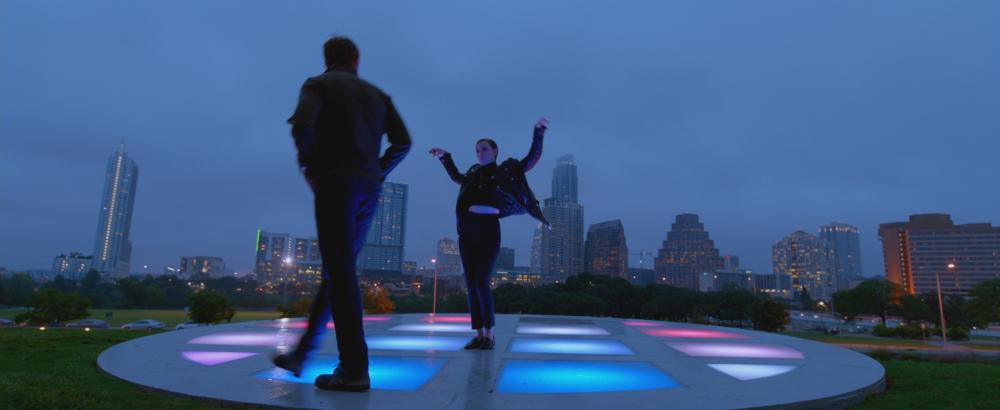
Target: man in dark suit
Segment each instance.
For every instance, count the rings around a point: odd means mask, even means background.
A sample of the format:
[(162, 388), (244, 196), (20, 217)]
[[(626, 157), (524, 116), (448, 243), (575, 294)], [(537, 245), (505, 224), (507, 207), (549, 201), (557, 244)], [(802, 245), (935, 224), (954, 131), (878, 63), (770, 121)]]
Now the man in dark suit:
[[(300, 168), (315, 196), (315, 214), (323, 267), (322, 281), (311, 308), (308, 327), (294, 351), (275, 356), (274, 364), (300, 376), (304, 362), (319, 343), (328, 321), (333, 318), (339, 353), (339, 364), (332, 374), (323, 374), (316, 378), (315, 385), (321, 389), (351, 391), (366, 391), (370, 389), (367, 348), (362, 323), (362, 302), (356, 270), (356, 260), (365, 238), (378, 201), (382, 183), (391, 170), (404, 158), (411, 146), (409, 134), (389, 96), (373, 85), (358, 77), (359, 50), (348, 37), (333, 37), (324, 44), (326, 70), (323, 74), (307, 79), (302, 87), (297, 108), (289, 121), (297, 149)], [(390, 145), (379, 158), (382, 135), (387, 135)]]

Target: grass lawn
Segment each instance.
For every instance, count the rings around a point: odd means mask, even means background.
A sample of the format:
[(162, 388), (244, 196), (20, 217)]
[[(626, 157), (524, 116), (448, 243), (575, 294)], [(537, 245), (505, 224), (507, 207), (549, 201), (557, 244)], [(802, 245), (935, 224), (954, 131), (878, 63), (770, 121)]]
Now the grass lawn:
[(103, 330), (88, 332), (72, 329), (54, 329), (43, 331), (32, 328), (0, 328), (0, 408), (25, 409), (63, 409), (68, 408), (91, 409), (217, 409), (220, 405), (204, 401), (177, 397), (144, 391), (135, 385), (103, 375), (96, 367), (97, 355), (112, 345), (150, 334), (146, 332), (130, 332), (115, 330)]
[(928, 361), (887, 360), (881, 362), (886, 369), (889, 388), (882, 394), (863, 404), (859, 409), (996, 409), (1000, 400), (1000, 364), (990, 363), (947, 363)]
[[(151, 310), (129, 309), (90, 309), (90, 318), (108, 321), (112, 327), (118, 327), (124, 324), (143, 319), (153, 319), (164, 323), (167, 327), (172, 328), (176, 325), (189, 320), (184, 310)], [(280, 317), (280, 313), (276, 311), (238, 311), (232, 321), (267, 320)], [(21, 309), (0, 309), (0, 318), (12, 319), (18, 314), (25, 311)], [(106, 316), (106, 312), (111, 312), (112, 316), (109, 320)]]
[(828, 343), (851, 344), (877, 345), (884, 346), (903, 346), (919, 348), (936, 348), (935, 346), (929, 345), (922, 341), (916, 340), (889, 338), (860, 336), (848, 335), (829, 335), (820, 333), (806, 332), (785, 332), (781, 334), (790, 336)]

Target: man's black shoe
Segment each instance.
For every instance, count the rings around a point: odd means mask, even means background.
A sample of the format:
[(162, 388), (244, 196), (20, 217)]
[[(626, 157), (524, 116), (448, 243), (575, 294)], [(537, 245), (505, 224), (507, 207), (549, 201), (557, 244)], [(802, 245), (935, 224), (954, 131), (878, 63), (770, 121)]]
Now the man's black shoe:
[(322, 374), (316, 378), (314, 383), (317, 388), (327, 390), (357, 392), (364, 392), (370, 390), (370, 379), (367, 372), (355, 379), (348, 379), (344, 374), (339, 367), (331, 374)]
[(303, 365), (303, 361), (292, 354), (288, 353), (280, 354), (274, 357), (272, 361), (274, 365), (281, 368), (292, 372), (295, 377), (300, 377), (302, 372)]
[(466, 350), (473, 350), (480, 349), (485, 338), (475, 337), (463, 347)]

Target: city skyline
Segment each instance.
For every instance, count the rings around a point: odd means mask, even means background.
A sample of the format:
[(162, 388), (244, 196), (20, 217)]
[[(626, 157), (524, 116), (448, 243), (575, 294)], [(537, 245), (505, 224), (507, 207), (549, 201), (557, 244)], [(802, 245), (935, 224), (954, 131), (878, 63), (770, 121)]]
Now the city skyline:
[[(770, 272), (771, 245), (789, 232), (813, 229), (836, 219), (858, 227), (864, 274), (872, 276), (884, 273), (877, 227), (918, 213), (948, 213), (961, 222), (1000, 222), (1000, 188), (996, 174), (1000, 103), (1000, 4), (969, 2), (947, 8), (915, 1), (905, 11), (890, 4), (801, 4), (790, 1), (717, 7), (700, 2), (632, 5), (512, 4), (384, 8), (373, 5), (318, 5), (294, 10), (276, 5), (222, 3), (185, 9), (132, 4), (105, 7), (57, 2), (6, 3), (0, 16), (0, 89), (1, 165), (0, 228), (10, 235), (0, 241), (0, 265), (11, 270), (49, 268), (54, 254), (91, 251), (106, 156), (123, 138), (142, 166), (143, 180), (132, 225), (132, 271), (158, 273), (184, 255), (217, 255), (238, 272), (250, 271), (255, 260), (247, 253), (257, 227), (314, 235), (311, 193), (299, 174), (286, 123), (303, 78), (322, 71), (321, 43), (333, 32), (354, 36), (362, 50), (360, 74), (391, 94), (414, 137), (413, 152), (388, 179), (410, 186), (407, 259), (428, 265), (438, 238), (454, 234), (453, 203), (458, 190), (426, 151), (435, 145), (451, 151), (462, 169), (474, 162), (473, 143), (485, 135), (498, 141), (501, 158), (523, 156), (530, 143), (531, 124), (541, 115), (552, 120), (541, 162), (527, 177), (538, 198), (551, 197), (549, 172), (560, 154), (572, 152), (579, 164), (579, 203), (587, 204), (586, 223), (619, 219), (627, 226), (630, 249), (657, 249), (675, 214), (696, 213), (709, 223), (716, 245), (756, 272)], [(528, 265), (534, 221), (521, 215), (503, 220), (503, 246), (515, 248), (519, 267)], [(387, 18), (395, 22), (390, 31), (377, 29), (352, 16)], [(531, 61), (531, 69), (507, 69), (518, 61)], [(598, 15), (612, 22), (599, 28), (590, 24)], [(297, 21), (294, 31), (281, 21)]]

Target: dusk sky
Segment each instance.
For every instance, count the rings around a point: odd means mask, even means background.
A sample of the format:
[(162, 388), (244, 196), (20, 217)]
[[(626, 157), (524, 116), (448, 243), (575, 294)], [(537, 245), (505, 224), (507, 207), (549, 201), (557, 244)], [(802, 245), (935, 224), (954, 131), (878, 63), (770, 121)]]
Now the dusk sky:
[[(738, 255), (745, 268), (771, 273), (771, 246), (787, 234), (837, 221), (860, 227), (864, 273), (870, 276), (884, 273), (877, 224), (906, 220), (911, 213), (949, 212), (957, 223), (1000, 221), (1000, 1), (655, 1), (359, 2), (350, 6), (327, 1), (0, 1), (0, 265), (12, 269), (51, 268), (53, 256), (74, 251), (92, 254), (106, 163), (121, 141), (140, 169), (132, 228), (132, 271), (158, 273), (184, 256), (220, 256), (239, 273), (251, 270), (256, 229), (311, 237), (315, 233), (311, 194), (298, 172), (287, 123), (304, 78), (323, 72), (322, 44), (331, 33), (351, 36), (361, 48), (361, 74), (392, 96), (414, 139), (413, 150), (388, 180), (410, 185), (405, 258), (428, 266), (439, 238), (455, 236), (453, 211), (458, 189), (427, 151), (434, 146), (450, 150), (463, 170), (474, 162), (474, 141), (489, 136), (498, 141), (501, 157), (522, 157), (530, 145), (531, 127), (540, 115), (551, 119), (542, 160), (528, 177), (539, 199), (548, 198), (555, 159), (569, 153), (576, 157), (586, 225), (613, 219), (623, 220), (630, 252), (657, 252), (677, 213), (698, 213), (722, 254)], [(503, 220), (503, 245), (515, 248), (517, 265), (528, 265), (534, 222), (525, 215)]]

